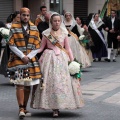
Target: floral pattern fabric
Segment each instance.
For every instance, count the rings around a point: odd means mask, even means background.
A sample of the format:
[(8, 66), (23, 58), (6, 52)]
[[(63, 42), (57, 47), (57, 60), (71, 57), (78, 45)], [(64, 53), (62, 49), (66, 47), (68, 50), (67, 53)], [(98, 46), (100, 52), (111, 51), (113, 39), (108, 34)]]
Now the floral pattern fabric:
[(34, 99), (32, 102), (32, 106), (30, 107), (37, 109), (73, 109), (82, 107), (84, 105), (84, 101), (83, 101), (81, 89), (80, 85), (80, 81), (71, 77), (68, 69), (68, 63), (69, 59), (66, 53), (63, 51), (58, 55), (56, 55), (54, 51), (49, 49), (46, 49), (43, 53), (39, 61), (40, 62), (41, 72), (43, 73), (44, 81), (44, 87), (41, 91), (40, 86), (39, 84), (36, 91)]

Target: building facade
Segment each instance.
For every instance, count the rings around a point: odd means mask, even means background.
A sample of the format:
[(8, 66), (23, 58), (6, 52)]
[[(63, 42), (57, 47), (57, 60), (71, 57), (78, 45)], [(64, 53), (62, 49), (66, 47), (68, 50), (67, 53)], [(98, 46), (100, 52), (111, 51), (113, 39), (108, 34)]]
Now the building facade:
[(53, 11), (59, 12), (59, 13), (63, 14), (64, 9), (66, 11), (67, 11), (71, 12), (75, 17), (78, 16), (85, 18), (90, 13), (95, 13), (102, 9), (103, 6), (106, 0), (0, 0), (0, 21), (4, 21), (5, 22), (7, 17), (8, 17), (9, 14), (15, 11), (20, 9), (20, 8), (24, 6), (25, 7), (26, 7), (30, 8), (31, 12), (31, 20), (34, 21), (37, 15), (37, 13), (38, 15), (40, 11), (39, 9), (41, 5), (46, 5), (48, 10)]

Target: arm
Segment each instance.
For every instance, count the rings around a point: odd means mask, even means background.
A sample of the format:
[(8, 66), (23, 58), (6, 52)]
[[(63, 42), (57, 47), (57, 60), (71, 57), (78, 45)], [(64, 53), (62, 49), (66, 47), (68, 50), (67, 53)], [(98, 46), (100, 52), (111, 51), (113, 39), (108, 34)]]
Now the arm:
[(40, 18), (37, 17), (35, 21), (35, 25), (38, 26), (39, 22), (41, 22)]
[(66, 51), (67, 50), (69, 55), (70, 61), (73, 61), (74, 59), (73, 54), (70, 47), (68, 39), (68, 37), (65, 37), (65, 42), (64, 40), (65, 46)]
[(43, 37), (42, 40), (41, 44), (40, 49), (33, 50), (26, 56), (29, 57), (31, 59), (38, 53), (42, 52), (44, 49), (46, 45), (47, 41), (45, 37)]
[(26, 56), (22, 53), (24, 52), (22, 52), (15, 46), (10, 46), (9, 44), (9, 47), (16, 55), (22, 59), (24, 57)]
[(16, 46), (14, 42), (14, 37), (12, 33), (12, 31), (10, 31), (10, 38), (8, 43), (10, 48), (16, 55), (22, 59), (24, 57), (25, 57), (24, 53), (19, 50)]

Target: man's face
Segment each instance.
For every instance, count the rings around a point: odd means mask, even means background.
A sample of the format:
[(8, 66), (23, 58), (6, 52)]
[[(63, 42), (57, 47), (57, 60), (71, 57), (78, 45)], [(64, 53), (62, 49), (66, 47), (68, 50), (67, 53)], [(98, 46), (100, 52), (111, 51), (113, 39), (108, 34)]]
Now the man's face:
[(47, 10), (47, 8), (42, 8), (41, 13), (43, 16), (46, 14)]
[(111, 17), (115, 17), (116, 15), (115, 11), (111, 11)]
[(21, 22), (25, 23), (25, 24), (29, 22), (30, 18), (30, 13), (28, 12), (23, 12), (22, 14), (21, 12), (20, 19), (21, 17)]

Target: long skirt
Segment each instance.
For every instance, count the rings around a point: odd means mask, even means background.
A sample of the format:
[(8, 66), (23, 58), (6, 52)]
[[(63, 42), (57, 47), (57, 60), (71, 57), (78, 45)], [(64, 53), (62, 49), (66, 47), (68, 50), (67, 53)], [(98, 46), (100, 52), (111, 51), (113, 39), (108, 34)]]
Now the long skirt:
[(75, 57), (78, 61), (78, 62), (82, 63), (82, 68), (86, 68), (91, 66), (91, 62), (88, 55), (87, 54), (85, 48), (81, 45), (80, 44), (77, 39), (72, 36), (70, 36), (69, 39), (70, 46), (73, 53), (74, 59)]
[(71, 77), (70, 76), (68, 68), (68, 63), (69, 59), (66, 53), (63, 51), (58, 55), (56, 55), (54, 51), (46, 49), (43, 53), (39, 61), (40, 61), (41, 72), (42, 72), (44, 79), (43, 81), (45, 86), (44, 87), (41, 91), (40, 86), (39, 84), (38, 87), (37, 87), (31, 107), (35, 109), (73, 109), (82, 107), (84, 105), (84, 101), (83, 101), (81, 89), (80, 85), (80, 81)]

